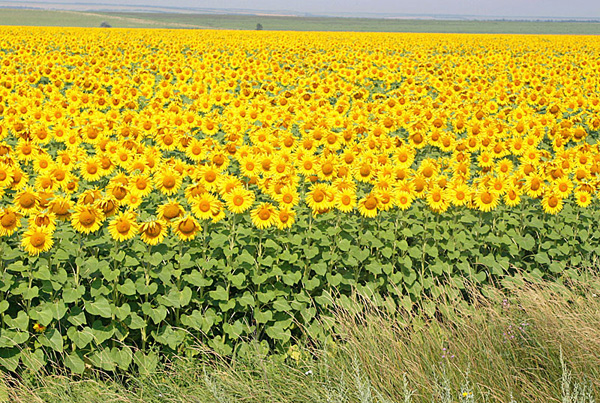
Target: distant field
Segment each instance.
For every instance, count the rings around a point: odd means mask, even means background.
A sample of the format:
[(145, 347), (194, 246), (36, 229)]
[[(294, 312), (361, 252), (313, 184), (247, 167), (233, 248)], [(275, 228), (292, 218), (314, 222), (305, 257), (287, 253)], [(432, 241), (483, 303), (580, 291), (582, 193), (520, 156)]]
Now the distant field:
[(483, 21), (414, 20), (312, 17), (294, 17), (227, 15), (156, 13), (119, 13), (7, 9), (0, 9), (0, 25), (57, 26), (97, 27), (104, 21), (115, 27), (128, 28), (231, 29), (254, 30), (259, 22), (265, 30), (329, 31), (388, 32), (475, 33), (540, 34), (565, 34), (596, 35), (600, 34), (600, 23), (570, 22)]

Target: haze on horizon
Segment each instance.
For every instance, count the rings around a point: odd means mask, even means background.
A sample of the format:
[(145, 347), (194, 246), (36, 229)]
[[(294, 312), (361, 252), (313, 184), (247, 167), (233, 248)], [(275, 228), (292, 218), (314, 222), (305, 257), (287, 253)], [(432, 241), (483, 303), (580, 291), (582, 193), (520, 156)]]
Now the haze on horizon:
[[(321, 14), (344, 13), (358, 14), (427, 15), (453, 15), (515, 17), (591, 18), (600, 18), (600, 0), (573, 0), (569, 1), (559, 0), (420, 0), (416, 1), (400, 0), (301, 0), (204, 0), (200, 1), (192, 0), (180, 0), (174, 4), (173, 0), (34, 0), (29, 4), (58, 3), (85, 5), (90, 4), (143, 6), (164, 7), (183, 7), (209, 9), (243, 9), (261, 11), (291, 11), (299, 13)], [(14, 1), (21, 6), (26, 6), (28, 2)]]

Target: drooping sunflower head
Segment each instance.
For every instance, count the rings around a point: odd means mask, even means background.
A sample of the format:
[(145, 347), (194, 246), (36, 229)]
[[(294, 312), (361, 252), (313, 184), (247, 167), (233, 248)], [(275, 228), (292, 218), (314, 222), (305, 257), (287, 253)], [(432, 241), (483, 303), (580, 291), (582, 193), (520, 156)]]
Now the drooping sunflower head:
[(97, 207), (93, 205), (81, 204), (77, 204), (75, 207), (75, 211), (71, 218), (71, 224), (76, 231), (88, 234), (97, 231), (100, 227), (105, 217), (101, 210)]
[(180, 217), (185, 213), (182, 207), (176, 200), (169, 198), (166, 203), (159, 206), (157, 214), (159, 218), (165, 221), (170, 222)]
[(160, 243), (164, 238), (166, 234), (168, 227), (167, 223), (159, 219), (144, 222), (140, 224), (139, 229), (142, 241), (150, 245), (156, 245)]
[(379, 204), (379, 201), (376, 195), (372, 194), (369, 194), (364, 197), (358, 202), (358, 209), (360, 214), (365, 217), (369, 218), (373, 218), (377, 216)]
[(28, 217), (29, 226), (32, 227), (46, 228), (49, 232), (53, 232), (56, 228), (56, 215), (50, 210), (46, 210), (42, 211), (37, 211)]
[(13, 234), (19, 227), (21, 225), (20, 220), (21, 216), (18, 211), (18, 210), (13, 207), (4, 207), (0, 212), (0, 236), (9, 236)]
[(57, 218), (63, 221), (66, 221), (70, 219), (71, 211), (73, 207), (73, 204), (71, 200), (65, 197), (60, 196), (56, 196), (50, 203), (48, 208)]
[(98, 200), (93, 204), (102, 211), (104, 217), (109, 217), (115, 215), (119, 210), (119, 202), (113, 195), (108, 195)]
[(31, 214), (39, 205), (40, 200), (39, 195), (35, 192), (33, 188), (28, 186), (24, 189), (16, 193), (14, 199), (14, 204), (20, 213), (27, 215)]
[(276, 213), (276, 224), (277, 228), (282, 230), (291, 227), (295, 221), (295, 214), (294, 210), (285, 207), (280, 209)]
[(172, 228), (179, 238), (184, 241), (192, 240), (196, 235), (200, 228), (199, 224), (194, 217), (189, 215), (185, 215), (174, 220)]

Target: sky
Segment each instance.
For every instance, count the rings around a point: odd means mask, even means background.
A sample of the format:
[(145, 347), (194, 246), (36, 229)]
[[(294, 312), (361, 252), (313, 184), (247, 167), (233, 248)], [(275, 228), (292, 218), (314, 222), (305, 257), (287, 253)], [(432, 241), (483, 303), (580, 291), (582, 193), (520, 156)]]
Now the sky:
[[(577, 17), (600, 18), (600, 0), (236, 0), (76, 0), (31, 0), (37, 3), (52, 3), (87, 4), (91, 3), (160, 6), (168, 6), (229, 9), (244, 9), (276, 11), (281, 10), (288, 10), (296, 12), (317, 14), (322, 13), (358, 13), (417, 14), (493, 16), (522, 17)], [(26, 5), (26, 1), (17, 1), (14, 3)]]

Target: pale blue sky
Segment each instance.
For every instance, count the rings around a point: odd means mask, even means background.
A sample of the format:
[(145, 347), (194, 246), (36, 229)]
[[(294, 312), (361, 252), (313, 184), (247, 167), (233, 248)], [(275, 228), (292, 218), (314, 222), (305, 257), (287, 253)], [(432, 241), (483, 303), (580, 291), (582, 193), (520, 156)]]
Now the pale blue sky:
[[(91, 3), (141, 5), (175, 7), (228, 8), (262, 10), (289, 10), (298, 12), (319, 13), (339, 13), (343, 12), (356, 13), (428, 14), (434, 14), (441, 15), (446, 14), (492, 16), (522, 16), (577, 17), (600, 18), (600, 0), (419, 0), (415, 1), (401, 0), (306, 0), (302, 1), (286, 0), (136, 0), (32, 0), (36, 3), (52, 3), (87, 4)], [(27, 2), (16, 1), (13, 3), (26, 5)]]

